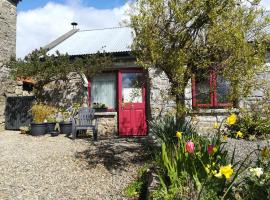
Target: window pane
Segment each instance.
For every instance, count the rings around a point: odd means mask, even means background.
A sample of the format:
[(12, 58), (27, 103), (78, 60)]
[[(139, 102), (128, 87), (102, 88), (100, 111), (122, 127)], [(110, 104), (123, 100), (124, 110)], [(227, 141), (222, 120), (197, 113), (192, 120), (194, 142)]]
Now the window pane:
[(211, 103), (210, 90), (209, 78), (206, 74), (205, 76), (196, 76), (196, 81), (195, 85), (196, 93), (196, 103), (199, 104), (209, 104)]
[(142, 102), (142, 77), (143, 79), (142, 73), (123, 73), (122, 76), (122, 101), (125, 103), (130, 102), (137, 103)]
[(108, 108), (115, 109), (116, 105), (116, 74), (110, 73), (105, 73), (103, 74), (99, 74), (92, 78), (91, 83), (91, 100), (92, 106), (94, 103), (105, 104)]
[(221, 76), (217, 76), (217, 99), (218, 103), (228, 103), (229, 101), (230, 84), (230, 82)]

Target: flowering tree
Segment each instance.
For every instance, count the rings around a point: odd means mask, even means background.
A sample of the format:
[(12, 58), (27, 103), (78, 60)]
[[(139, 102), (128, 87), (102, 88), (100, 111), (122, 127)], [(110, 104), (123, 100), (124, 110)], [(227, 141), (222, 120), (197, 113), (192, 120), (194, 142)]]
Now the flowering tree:
[(161, 69), (167, 76), (171, 84), (171, 93), (175, 96), (177, 107), (177, 113), (178, 119), (183, 119), (186, 110), (184, 105), (185, 95), (185, 89), (193, 74), (202, 73), (203, 71), (214, 70), (231, 82), (232, 89), (229, 96), (231, 100), (248, 95), (255, 86), (253, 77), (259, 72), (263, 70), (264, 61), (267, 45), (269, 40), (265, 27), (269, 24), (269, 19), (265, 14), (264, 10), (259, 7), (260, 0), (252, 0), (248, 1), (236, 0), (221, 0), (217, 1), (209, 0), (195, 0), (191, 1), (175, 0), (138, 0), (133, 9), (135, 10), (130, 14), (131, 18), (130, 26), (134, 29), (135, 37), (132, 47), (137, 58), (138, 63), (146, 68), (154, 68)]

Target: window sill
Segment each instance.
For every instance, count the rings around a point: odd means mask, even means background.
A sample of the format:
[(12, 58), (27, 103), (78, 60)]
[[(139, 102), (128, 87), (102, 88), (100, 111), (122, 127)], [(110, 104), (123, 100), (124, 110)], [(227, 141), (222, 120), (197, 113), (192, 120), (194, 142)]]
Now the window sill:
[(117, 112), (109, 112), (105, 111), (107, 112), (95, 112), (94, 115), (97, 116), (117, 116)]
[(200, 115), (207, 114), (205, 115), (217, 114), (226, 115), (230, 113), (239, 113), (239, 109), (238, 108), (228, 109), (224, 108), (214, 109), (215, 108), (209, 109), (210, 108), (206, 109), (198, 108), (199, 109), (194, 109), (189, 113), (194, 114), (202, 114)]

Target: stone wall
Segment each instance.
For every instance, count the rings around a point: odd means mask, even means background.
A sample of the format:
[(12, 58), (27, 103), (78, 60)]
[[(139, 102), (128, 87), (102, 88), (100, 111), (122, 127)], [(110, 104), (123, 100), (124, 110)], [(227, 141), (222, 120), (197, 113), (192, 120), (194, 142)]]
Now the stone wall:
[(39, 100), (53, 105), (57, 107), (68, 107), (75, 103), (78, 103), (88, 105), (88, 96), (87, 85), (83, 85), (82, 77), (77, 73), (70, 73), (67, 80), (66, 81), (62, 81), (52, 82), (44, 87), (44, 91), (42, 91), (42, 96), (39, 97)]
[[(148, 110), (151, 114), (150, 113), (150, 118), (157, 118), (171, 113), (171, 114), (175, 113), (175, 104), (174, 97), (171, 96), (169, 92), (170, 90), (170, 85), (169, 81), (164, 72), (154, 69), (150, 69), (148, 73), (149, 73), (149, 82), (148, 89), (149, 91), (148, 98), (150, 109)], [(149, 120), (149, 115), (148, 118)]]
[(115, 135), (117, 135), (118, 130), (117, 125), (117, 112), (97, 112), (99, 113), (95, 113), (95, 116), (98, 121), (98, 137), (103, 138), (109, 138)]
[(16, 44), (16, 5), (7, 0), (0, 0), (0, 51), (0, 67), (3, 63), (3, 62), (8, 60), (11, 56), (15, 56)]
[(4, 115), (5, 110), (6, 98), (8, 96), (14, 96), (29, 95), (28, 92), (22, 90), (22, 82), (18, 81), (14, 81), (10, 79), (9, 74), (9, 69), (3, 65), (4, 63), (9, 60), (11, 56), (15, 56), (16, 42), (16, 5), (10, 1), (6, 0), (0, 0), (0, 129), (4, 129), (4, 123), (5, 119)]
[[(164, 115), (170, 113), (175, 113), (175, 105), (174, 98), (171, 96), (169, 94), (170, 85), (168, 79), (164, 73), (157, 70), (153, 69), (149, 70), (150, 84), (150, 96), (149, 96), (151, 116), (152, 118), (156, 118)], [(192, 93), (191, 80), (185, 90), (186, 105), (190, 110), (192, 115), (198, 131), (202, 134), (210, 134), (213, 130), (214, 123), (216, 122), (220, 123), (232, 112), (238, 113), (240, 109), (234, 109), (230, 110), (226, 109), (200, 109), (192, 110)], [(250, 96), (244, 99), (240, 100), (239, 107), (242, 108), (249, 108), (249, 106), (255, 103), (259, 99), (263, 98), (264, 96), (263, 92), (259, 89), (254, 90)], [(258, 81), (263, 80), (269, 84), (270, 84), (270, 52), (268, 52), (266, 56), (266, 66), (268, 66), (268, 71), (262, 74), (258, 74), (257, 79)]]

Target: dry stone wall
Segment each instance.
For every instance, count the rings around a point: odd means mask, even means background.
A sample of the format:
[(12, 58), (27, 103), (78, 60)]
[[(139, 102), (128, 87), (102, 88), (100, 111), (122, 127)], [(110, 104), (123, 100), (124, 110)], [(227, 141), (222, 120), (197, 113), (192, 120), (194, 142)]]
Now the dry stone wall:
[(5, 116), (4, 118), (5, 113), (6, 97), (9, 96), (14, 96), (29, 95), (28, 92), (22, 90), (22, 82), (18, 81), (14, 81), (10, 79), (9, 69), (3, 65), (4, 63), (9, 60), (11, 56), (15, 56), (16, 42), (16, 5), (12, 1), (4, 0), (0, 0), (0, 129), (4, 129)]

